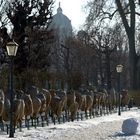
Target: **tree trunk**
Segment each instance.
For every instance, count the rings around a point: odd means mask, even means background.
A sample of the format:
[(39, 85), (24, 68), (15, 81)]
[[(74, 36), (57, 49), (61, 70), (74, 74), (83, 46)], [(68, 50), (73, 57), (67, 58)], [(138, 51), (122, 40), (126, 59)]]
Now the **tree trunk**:
[(104, 81), (103, 72), (102, 59), (102, 54), (100, 52), (99, 59), (99, 69), (101, 80), (101, 87), (104, 88)]
[[(110, 64), (110, 54), (109, 56), (108, 52), (106, 52), (106, 67), (107, 81), (107, 89), (110, 90), (112, 86), (111, 83), (111, 77)], [(107, 51), (108, 51), (108, 50), (107, 49)]]
[(139, 80), (137, 77), (137, 72), (138, 74), (137, 69), (138, 71), (137, 67), (138, 57), (135, 52), (134, 48), (135, 48), (134, 38), (130, 35), (129, 40), (129, 50), (130, 48), (129, 53), (129, 61), (130, 75), (130, 88), (133, 89), (138, 89), (139, 87), (139, 85), (137, 84)]
[(116, 0), (116, 4), (118, 8), (118, 11), (120, 15), (127, 34), (129, 42), (129, 59), (130, 75), (130, 88), (133, 89), (138, 89), (139, 87), (138, 83), (139, 79), (138, 77), (137, 79), (137, 73), (138, 75), (137, 68), (138, 56), (137, 56), (135, 48), (135, 1), (133, 0), (129, 0), (130, 12), (130, 24), (128, 24), (129, 21), (127, 19), (125, 15), (125, 13), (120, 0)]

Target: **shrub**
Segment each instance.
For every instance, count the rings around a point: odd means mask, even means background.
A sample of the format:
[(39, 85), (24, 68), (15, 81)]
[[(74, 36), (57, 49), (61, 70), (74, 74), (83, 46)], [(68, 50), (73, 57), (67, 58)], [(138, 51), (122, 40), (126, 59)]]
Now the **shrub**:
[(140, 90), (130, 90), (129, 92), (128, 90), (128, 95), (129, 93), (130, 97), (134, 99), (134, 103), (136, 106), (140, 106)]

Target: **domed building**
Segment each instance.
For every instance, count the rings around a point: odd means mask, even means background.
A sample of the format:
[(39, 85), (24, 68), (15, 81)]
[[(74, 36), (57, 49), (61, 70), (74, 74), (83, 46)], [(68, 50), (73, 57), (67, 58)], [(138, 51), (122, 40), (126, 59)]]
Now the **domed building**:
[(59, 1), (59, 6), (57, 10), (57, 13), (53, 16), (52, 21), (50, 25), (49, 29), (52, 29), (56, 31), (58, 36), (59, 36), (59, 38), (63, 43), (65, 39), (72, 36), (72, 28), (71, 21), (68, 17), (63, 14), (62, 9), (60, 6), (60, 2)]
[(56, 74), (65, 76), (64, 75), (66, 72), (65, 67), (66, 55), (68, 50), (67, 49), (65, 46), (65, 41), (70, 37), (72, 37), (72, 28), (71, 21), (68, 17), (63, 14), (62, 9), (60, 6), (60, 1), (59, 3), (59, 7), (57, 9), (57, 13), (53, 16), (51, 24), (50, 24), (48, 29), (51, 30), (53, 30), (54, 38), (53, 42), (50, 44), (51, 48), (51, 52), (50, 67), (48, 69), (51, 71), (55, 71)]

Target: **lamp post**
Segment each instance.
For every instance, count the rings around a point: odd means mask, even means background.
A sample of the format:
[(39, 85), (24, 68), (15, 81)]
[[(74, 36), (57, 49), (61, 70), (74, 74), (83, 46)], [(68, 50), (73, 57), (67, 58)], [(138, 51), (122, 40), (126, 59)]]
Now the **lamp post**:
[(10, 131), (9, 136), (10, 138), (14, 137), (14, 133), (13, 120), (13, 116), (14, 118), (13, 114), (14, 116), (13, 111), (13, 106), (14, 108), (13, 100), (13, 96), (14, 98), (13, 93), (13, 57), (16, 56), (17, 51), (18, 47), (18, 44), (16, 42), (12, 41), (10, 42), (8, 42), (6, 46), (7, 51), (8, 55), (10, 58), (10, 65), (9, 80), (9, 88), (10, 102)]
[(121, 115), (121, 110), (120, 109), (121, 105), (120, 92), (120, 75), (122, 71), (123, 67), (123, 65), (117, 65), (116, 68), (116, 70), (118, 74), (118, 86), (119, 100), (119, 104), (118, 115)]

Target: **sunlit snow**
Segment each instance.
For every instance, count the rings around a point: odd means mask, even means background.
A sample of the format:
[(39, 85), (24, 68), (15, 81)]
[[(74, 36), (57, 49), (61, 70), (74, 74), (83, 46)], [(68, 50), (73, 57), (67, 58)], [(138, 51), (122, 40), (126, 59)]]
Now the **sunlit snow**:
[[(18, 128), (16, 131), (14, 140), (140, 140), (140, 126), (138, 127), (138, 131), (136, 135), (128, 136), (127, 136), (121, 132), (122, 121), (128, 118), (136, 118), (140, 123), (140, 110), (136, 109), (134, 109), (129, 111), (120, 113), (122, 114), (119, 117), (117, 113), (100, 117), (98, 117), (81, 121), (68, 122), (60, 124), (52, 125), (54, 124), (49, 125), (49, 126), (33, 128), (33, 127), (28, 130), (25, 128), (22, 129), (22, 132), (19, 132)], [(12, 139), (5, 133), (7, 132), (0, 132), (0, 140), (7, 140)]]

